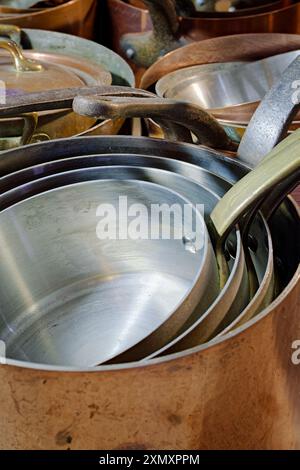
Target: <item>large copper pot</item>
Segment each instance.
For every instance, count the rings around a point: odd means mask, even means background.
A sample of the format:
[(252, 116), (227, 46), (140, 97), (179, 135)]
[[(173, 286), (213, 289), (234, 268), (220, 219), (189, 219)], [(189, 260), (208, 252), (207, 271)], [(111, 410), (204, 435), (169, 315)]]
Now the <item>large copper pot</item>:
[(51, 8), (46, 8), (30, 12), (30, 10), (23, 13), (14, 14), (12, 13), (1, 17), (1, 24), (13, 24), (22, 28), (33, 28), (44, 29), (63, 32), (83, 37), (89, 39), (93, 37), (94, 29), (94, 23), (96, 15), (97, 0), (70, 0), (65, 3)]
[[(300, 269), (296, 267), (299, 248), (296, 242), (299, 229), (299, 214), (292, 201), (287, 199), (279, 217), (274, 219), (271, 228), (277, 234), (274, 239), (278, 258), (290, 257), (293, 268), (288, 286), (272, 304), (248, 324), (212, 342), (172, 356), (149, 361), (148, 365), (136, 363), (122, 366), (105, 366), (88, 370), (67, 370), (12, 361), (0, 366), (0, 397), (3, 405), (0, 410), (0, 426), (5, 432), (0, 433), (0, 448), (5, 449), (232, 449), (300, 449), (300, 406), (299, 397), (300, 375), (296, 352), (293, 348), (300, 337)], [(67, 142), (59, 141), (48, 147), (53, 154), (58, 146), (61, 151), (72, 147), (77, 156), (82, 150), (94, 154), (116, 142), (120, 150), (130, 147), (131, 138), (102, 137), (95, 139), (72, 139)], [(27, 157), (42, 151), (51, 144), (41, 144), (23, 149)], [(174, 153), (174, 148), (190, 157), (196, 147), (188, 146), (180, 149), (177, 143), (170, 151)], [(146, 141), (136, 144), (136, 152), (141, 144), (145, 152)], [(12, 161), (15, 156), (11, 152), (6, 160)], [(166, 141), (164, 151), (170, 145)], [(284, 236), (290, 234), (289, 240)]]

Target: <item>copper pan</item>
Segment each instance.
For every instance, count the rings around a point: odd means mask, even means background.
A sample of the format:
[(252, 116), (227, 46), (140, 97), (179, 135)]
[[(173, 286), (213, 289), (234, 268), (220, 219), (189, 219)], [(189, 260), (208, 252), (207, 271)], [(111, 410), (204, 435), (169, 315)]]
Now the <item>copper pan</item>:
[[(0, 449), (119, 449), (124, 450), (141, 449), (300, 449), (299, 366), (292, 363), (292, 354), (296, 359), (296, 352), (293, 348), (300, 336), (300, 268), (287, 287), (277, 300), (246, 327), (239, 328), (236, 332), (214, 342), (168, 358), (155, 360), (147, 365), (106, 366), (92, 370), (73, 371), (59, 370), (43, 367), (27, 367), (20, 363), (14, 362), (0, 366), (0, 399), (5, 404), (0, 411), (0, 420), (3, 431), (0, 437)], [(286, 218), (279, 218), (281, 229), (294, 231), (299, 225), (299, 215), (289, 199), (286, 203)]]
[[(0, 36), (8, 37), (20, 45), (25, 50), (36, 52), (54, 54), (59, 58), (67, 55), (71, 58), (88, 60), (95, 66), (102, 67), (110, 72), (113, 78), (113, 84), (120, 84), (128, 86), (134, 86), (134, 76), (130, 68), (126, 62), (114, 52), (95, 42), (63, 33), (51, 31), (44, 31), (32, 29), (21, 29), (15, 26), (5, 25), (0, 25)], [(84, 135), (98, 135), (103, 134), (108, 135), (118, 133), (124, 121), (118, 118), (117, 120), (106, 120), (98, 123), (84, 132)]]
[[(148, 366), (137, 364), (101, 367), (90, 370), (67, 370), (10, 361), (0, 367), (1, 388), (0, 397), (5, 404), (0, 411), (0, 421), (5, 430), (0, 437), (0, 447), (4, 449), (171, 449), (256, 448), (271, 449), (300, 448), (299, 372), (292, 360), (294, 342), (300, 338), (299, 316), (300, 270), (290, 268), (287, 262), (285, 269), (289, 272), (288, 285), (277, 300), (246, 327), (242, 327), (221, 339), (185, 352), (149, 362)], [(272, 221), (276, 254), (284, 262), (289, 257), (296, 265), (299, 258), (299, 246), (294, 240), (299, 232), (299, 215), (289, 198)], [(26, 157), (43, 154), (43, 150), (65, 152), (71, 148), (78, 156), (83, 148), (91, 154), (98, 154), (103, 139), (108, 149), (113, 137), (96, 139), (71, 139), (67, 145), (61, 141), (39, 145), (26, 147)], [(6, 155), (6, 163), (9, 168), (20, 149)], [(182, 145), (182, 150), (188, 158), (197, 147)], [(131, 138), (127, 136), (127, 148)], [(139, 143), (145, 148), (145, 140)]]
[[(83, 37), (89, 39), (93, 37), (97, 3), (96, 0), (70, 0), (65, 3), (51, 8), (46, 8), (25, 12), (7, 14), (1, 17), (1, 24), (13, 24), (22, 28), (32, 28), (45, 29), (53, 31), (59, 31)], [(0, 8), (0, 16), (2, 11), (6, 13), (7, 8)], [(13, 11), (18, 12), (18, 10)]]
[(262, 59), (269, 56), (295, 50), (300, 47), (300, 35), (274, 33), (272, 34), (253, 34), (235, 35), (219, 38), (210, 39), (188, 45), (180, 49), (170, 52), (160, 59), (147, 70), (144, 74), (141, 81), (141, 87), (147, 89), (156, 83), (160, 78), (169, 73), (178, 69), (191, 66), (212, 63), (219, 63), (237, 61), (248, 61)]
[[(173, 49), (180, 47), (185, 43), (197, 41), (218, 36), (237, 34), (268, 32), (296, 33), (300, 31), (299, 23), (300, 4), (289, 5), (282, 8), (276, 4), (272, 10), (257, 14), (245, 15), (237, 17), (231, 16), (219, 18), (215, 17), (176, 17), (174, 0), (166, 0), (159, 2), (153, 0), (145, 2), (151, 9), (151, 15), (155, 30), (155, 37), (145, 36), (145, 32), (151, 30), (151, 20), (148, 10), (136, 7), (121, 0), (108, 0), (109, 12), (114, 33), (113, 48), (135, 63), (139, 68), (148, 67), (160, 56)], [(126, 45), (121, 47), (121, 41), (126, 34)], [(128, 33), (144, 33), (140, 36), (128, 36)], [(144, 39), (148, 47), (147, 54), (144, 54)], [(155, 48), (151, 47), (155, 41)], [(141, 39), (143, 48), (140, 43)]]

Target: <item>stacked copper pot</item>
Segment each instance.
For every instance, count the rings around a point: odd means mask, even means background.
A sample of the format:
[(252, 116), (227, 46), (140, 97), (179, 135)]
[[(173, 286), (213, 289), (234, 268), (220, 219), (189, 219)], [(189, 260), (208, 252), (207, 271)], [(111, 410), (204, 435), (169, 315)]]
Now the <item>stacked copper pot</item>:
[[(2, 378), (0, 422), (5, 431), (0, 436), (1, 449), (292, 449), (299, 448), (299, 325), (300, 231), (299, 206), (289, 195), (300, 181), (300, 156), (298, 80), (300, 65), (297, 22), (286, 23), (287, 14), (298, 15), (299, 2), (225, 2), (123, 1), (93, 2), (72, 0), (63, 2), (32, 2), (19, 11), (19, 4), (8, 1), (0, 30), (1, 105), (0, 212), (1, 261), (0, 266), (0, 374)], [(106, 33), (106, 44), (111, 44), (117, 53), (91, 40), (95, 18), (108, 14), (114, 27)], [(231, 100), (234, 79), (249, 94)], [(134, 72), (118, 53), (122, 54), (133, 68), (141, 88), (135, 88)], [(145, 5), (153, 16), (153, 32)], [(232, 30), (233, 23), (242, 29)]]

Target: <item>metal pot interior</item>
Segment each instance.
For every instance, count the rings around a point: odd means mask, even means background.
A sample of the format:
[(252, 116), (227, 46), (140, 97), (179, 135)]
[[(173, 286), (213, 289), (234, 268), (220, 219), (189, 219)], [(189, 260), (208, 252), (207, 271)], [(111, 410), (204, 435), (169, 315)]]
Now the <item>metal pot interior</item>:
[[(197, 252), (186, 250), (183, 240), (163, 240), (156, 243), (150, 240), (117, 240), (110, 242), (99, 240), (96, 235), (97, 221), (96, 212), (100, 201), (117, 206), (117, 198), (120, 193), (128, 196), (128, 203), (158, 204), (163, 200), (168, 204), (183, 203), (183, 198), (174, 192), (152, 183), (108, 180), (83, 183), (53, 190), (28, 199), (1, 212), (3, 219), (2, 239), (6, 255), (1, 269), (3, 278), (2, 337), (6, 341), (9, 357), (59, 365), (91, 366), (110, 358), (149, 334), (161, 324), (176, 309), (189, 293), (198, 277), (208, 251), (207, 243)], [(18, 296), (15, 289), (15, 269), (18, 265)], [(132, 311), (136, 312), (133, 324)], [(107, 345), (112, 338), (111, 349)], [(105, 357), (101, 357), (101, 349)]]
[[(60, 171), (76, 167), (77, 160), (77, 167), (88, 167), (97, 163), (107, 164), (110, 157), (114, 165), (123, 163), (126, 158), (126, 164), (130, 163), (136, 167), (141, 163), (156, 166), (159, 162), (161, 167), (177, 167), (177, 170), (195, 180), (201, 181), (203, 185), (206, 179), (206, 185), (212, 186), (220, 192), (221, 196), (228, 188), (228, 184), (221, 180), (219, 181), (214, 174), (210, 174), (202, 169), (174, 160), (165, 160), (158, 157), (146, 158), (142, 156), (120, 155), (103, 155), (105, 156), (91, 157), (72, 158), (46, 164), (42, 166), (21, 171), (11, 175), (11, 181), (15, 180), (15, 184), (22, 184), (22, 182), (30, 180), (30, 172), (33, 176), (34, 173), (43, 175), (56, 173), (60, 166)], [(256, 254), (252, 253), (253, 260), (259, 280), (263, 280), (265, 274), (268, 261), (268, 255), (271, 251), (271, 246), (260, 243), (256, 249)], [(237, 314), (242, 311), (245, 306), (245, 302), (242, 295), (238, 298), (244, 302), (242, 306), (237, 311), (237, 306), (229, 311), (225, 323), (226, 325), (232, 321)], [(266, 234), (266, 226), (260, 222), (260, 239), (269, 240)], [(189, 318), (189, 322), (185, 328), (189, 327), (195, 320), (201, 316), (196, 308), (194, 315)], [(154, 177), (151, 178), (151, 170), (148, 168), (144, 168), (143, 173), (148, 175), (149, 181), (155, 181)], [(9, 189), (9, 177), (3, 178), (4, 188)], [(182, 195), (182, 188), (177, 181), (175, 187), (179, 189)], [(211, 210), (211, 203), (204, 206), (208, 208), (207, 213)], [(189, 194), (185, 193), (190, 199), (193, 191), (190, 189)], [(163, 180), (157, 180), (156, 174), (156, 181), (166, 184)], [(259, 228), (256, 220), (256, 233)], [(201, 174), (200, 180), (196, 173)], [(114, 169), (120, 171), (119, 167)], [(194, 184), (190, 183), (190, 188)]]

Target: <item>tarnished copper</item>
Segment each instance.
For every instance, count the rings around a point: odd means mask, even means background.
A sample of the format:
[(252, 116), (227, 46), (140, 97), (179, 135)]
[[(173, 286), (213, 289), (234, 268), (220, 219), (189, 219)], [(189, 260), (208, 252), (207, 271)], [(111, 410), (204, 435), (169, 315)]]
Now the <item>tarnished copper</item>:
[[(70, 0), (65, 3), (49, 8), (40, 9), (35, 11), (26, 10), (17, 14), (13, 13), (13, 9), (0, 8), (0, 19), (2, 24), (13, 24), (22, 28), (30, 28), (45, 29), (53, 31), (59, 31), (87, 38), (92, 38), (94, 34), (94, 23), (96, 16), (96, 10), (97, 4), (96, 0)], [(5, 16), (1, 16), (1, 13), (5, 13)]]

